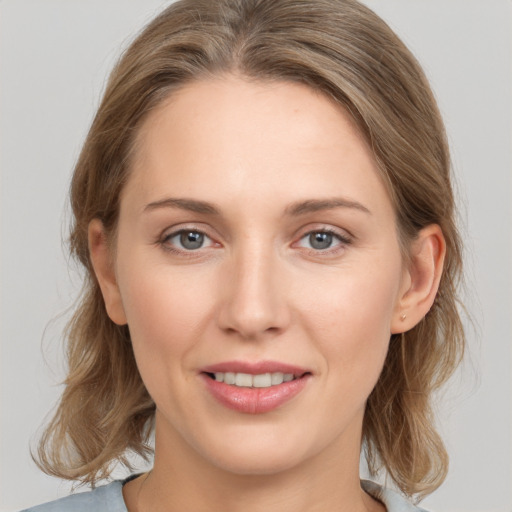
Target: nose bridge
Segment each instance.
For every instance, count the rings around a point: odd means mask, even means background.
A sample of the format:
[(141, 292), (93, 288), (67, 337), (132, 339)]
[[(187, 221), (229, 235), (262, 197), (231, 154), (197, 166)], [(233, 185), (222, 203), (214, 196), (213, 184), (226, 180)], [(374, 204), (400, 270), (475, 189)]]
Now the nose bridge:
[(265, 243), (255, 237), (250, 237), (241, 242), (233, 252), (226, 278), (226, 290), (219, 317), (221, 328), (237, 332), (244, 338), (256, 338), (265, 333), (281, 331), (288, 321), (288, 314), (279, 271), (279, 256), (270, 243)]

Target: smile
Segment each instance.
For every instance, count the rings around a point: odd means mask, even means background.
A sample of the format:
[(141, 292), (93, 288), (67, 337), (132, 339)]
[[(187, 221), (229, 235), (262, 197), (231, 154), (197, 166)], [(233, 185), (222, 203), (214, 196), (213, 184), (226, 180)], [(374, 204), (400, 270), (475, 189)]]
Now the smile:
[(225, 372), (216, 372), (213, 374), (209, 374), (218, 382), (222, 382), (226, 384), (240, 387), (257, 388), (267, 388), (279, 385), (285, 382), (293, 381), (296, 377), (291, 373), (273, 372), (275, 373), (265, 373), (254, 375), (246, 373)]
[(216, 402), (223, 406), (240, 413), (256, 414), (267, 413), (283, 406), (302, 392), (307, 386), (313, 376), (310, 370), (279, 362), (266, 361), (255, 363), (233, 361), (213, 365), (202, 369), (200, 374), (210, 397), (214, 398)]

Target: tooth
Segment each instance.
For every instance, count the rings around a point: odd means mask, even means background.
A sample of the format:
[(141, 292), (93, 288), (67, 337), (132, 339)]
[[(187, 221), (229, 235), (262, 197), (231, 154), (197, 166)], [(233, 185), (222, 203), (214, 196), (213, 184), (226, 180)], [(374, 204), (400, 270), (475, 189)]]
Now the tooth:
[(280, 372), (275, 372), (277, 373), (272, 373), (271, 378), (271, 384), (274, 385), (278, 385), (282, 383), (284, 378), (284, 374)]
[(270, 373), (265, 373), (267, 374), (263, 374), (255, 375), (253, 377), (253, 387), (263, 388), (266, 387), (270, 387), (272, 384), (272, 378)]
[(294, 380), (294, 375), (290, 373), (286, 374), (279, 372), (261, 374), (255, 375), (243, 373), (227, 372), (215, 372), (214, 377), (217, 382), (223, 382), (229, 385), (235, 385), (241, 387), (247, 387), (264, 388), (277, 385)]
[(235, 383), (237, 386), (244, 387), (252, 387), (253, 383), (253, 376), (249, 374), (241, 373), (236, 373), (235, 376)]

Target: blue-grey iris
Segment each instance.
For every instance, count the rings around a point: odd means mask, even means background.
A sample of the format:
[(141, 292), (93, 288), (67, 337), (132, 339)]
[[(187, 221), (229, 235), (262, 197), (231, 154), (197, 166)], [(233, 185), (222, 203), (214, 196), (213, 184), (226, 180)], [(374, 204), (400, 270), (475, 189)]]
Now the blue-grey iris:
[(333, 239), (333, 235), (329, 233), (323, 232), (317, 232), (309, 234), (309, 241), (312, 248), (319, 250), (328, 249), (332, 244)]
[(186, 249), (191, 250), (200, 249), (204, 242), (204, 235), (201, 233), (190, 231), (192, 232), (182, 232), (180, 236), (180, 242), (182, 246)]

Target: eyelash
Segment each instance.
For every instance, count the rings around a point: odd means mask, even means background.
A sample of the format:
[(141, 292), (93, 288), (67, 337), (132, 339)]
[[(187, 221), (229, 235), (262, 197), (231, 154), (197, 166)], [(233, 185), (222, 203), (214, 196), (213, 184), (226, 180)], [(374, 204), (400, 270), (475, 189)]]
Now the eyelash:
[(317, 256), (328, 255), (335, 255), (339, 252), (343, 250), (352, 243), (352, 238), (348, 236), (342, 234), (335, 230), (326, 228), (317, 229), (311, 230), (301, 236), (298, 243), (310, 237), (315, 234), (323, 234), (331, 236), (339, 242), (333, 247), (329, 247), (325, 249), (303, 248), (311, 255)]
[[(196, 249), (176, 248), (175, 244), (171, 244), (170, 241), (175, 238), (184, 234), (189, 234), (193, 233), (201, 236), (210, 241), (213, 247), (216, 243), (203, 230), (191, 227), (192, 228), (183, 228), (162, 236), (158, 243), (165, 251), (185, 257), (197, 257), (200, 250), (208, 247), (201, 246)], [(341, 234), (335, 230), (326, 228), (321, 228), (308, 231), (301, 236), (298, 241), (293, 244), (295, 246), (312, 235), (317, 234), (323, 234), (331, 236), (339, 242), (333, 248), (331, 247), (324, 249), (319, 249), (303, 247), (308, 254), (316, 256), (323, 255), (334, 255), (345, 248), (352, 243), (352, 238)]]
[(175, 245), (170, 243), (172, 239), (185, 234), (190, 234), (192, 233), (200, 235), (214, 244), (212, 238), (207, 235), (203, 230), (195, 228), (183, 228), (164, 235), (158, 243), (164, 250), (182, 256), (188, 257), (192, 257), (197, 256), (197, 252), (201, 249), (206, 248), (202, 246), (196, 249), (176, 248)]

